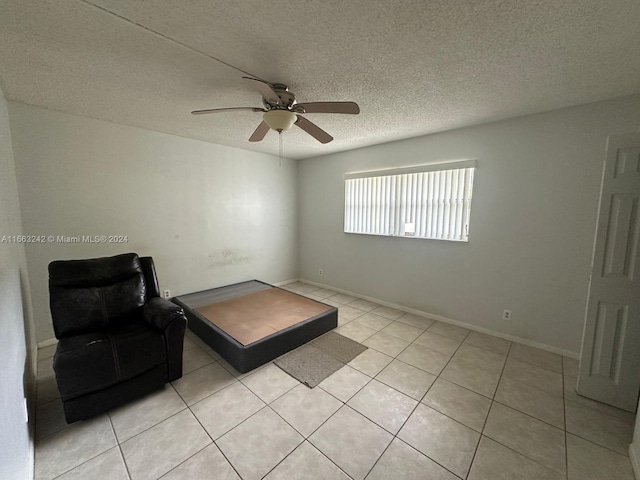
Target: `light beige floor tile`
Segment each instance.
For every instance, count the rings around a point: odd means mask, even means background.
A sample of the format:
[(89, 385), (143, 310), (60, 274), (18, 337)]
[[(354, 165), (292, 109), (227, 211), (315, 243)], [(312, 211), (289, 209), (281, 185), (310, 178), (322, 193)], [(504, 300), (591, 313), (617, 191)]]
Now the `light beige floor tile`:
[(130, 438), (172, 416), (187, 407), (185, 403), (171, 385), (167, 384), (161, 390), (154, 392), (139, 399), (109, 412), (110, 418), (119, 443), (122, 443)]
[(428, 329), (433, 333), (435, 333), (462, 341), (466, 338), (470, 331), (468, 329), (450, 324), (445, 323), (436, 321)]
[(439, 353), (419, 345), (411, 344), (397, 357), (400, 360), (435, 375), (439, 375), (451, 357)]
[(414, 399), (405, 395), (390, 387), (381, 383), (376, 380), (372, 380), (353, 397), (346, 403), (355, 410), (393, 434), (397, 433), (414, 409), (418, 402)]
[[(367, 346), (387, 355), (394, 357), (404, 350), (410, 343), (409, 341), (380, 332), (378, 332), (370, 337), (362, 343)], [(361, 321), (358, 319), (353, 322)]]
[(479, 433), (420, 403), (400, 431), (398, 437), (452, 472), (463, 478), (467, 475), (480, 437)]
[(628, 422), (635, 422), (635, 414), (631, 412), (628, 412), (582, 396), (576, 393), (576, 379), (571, 377), (565, 376), (564, 379), (564, 396), (566, 401), (570, 401), (599, 411), (606, 414), (617, 417)]
[(342, 402), (320, 388), (309, 388), (304, 385), (300, 384), (293, 389), (273, 402), (271, 406), (274, 410), (301, 434), (306, 438), (310, 435), (325, 421), (342, 406)]
[(488, 437), (563, 475), (566, 475), (566, 462), (565, 435), (564, 431), (548, 424), (498, 403), (493, 403), (483, 433)]
[(335, 332), (352, 339), (357, 342), (361, 343), (371, 336), (378, 332), (376, 330), (359, 323), (357, 323), (357, 319), (351, 322), (334, 330)]
[(193, 405), (191, 409), (193, 413), (211, 437), (215, 440), (264, 407), (265, 403), (261, 400), (245, 386), (238, 381)]
[(633, 422), (629, 422), (603, 413), (591, 408), (572, 402), (566, 402), (566, 427), (567, 431), (580, 437), (607, 448), (626, 455), (628, 451), (628, 447), (632, 440), (634, 426)]
[(349, 306), (368, 312), (371, 311), (380, 306), (378, 304), (362, 299), (356, 299), (350, 302), (349, 301)]
[(558, 373), (520, 361), (510, 356), (507, 361), (503, 373), (503, 375), (509, 378), (534, 387), (556, 396), (563, 396), (563, 381), (562, 376)]
[(388, 365), (394, 358), (372, 349), (368, 349), (352, 360), (348, 365), (362, 372), (371, 377), (374, 377)]
[(53, 357), (57, 348), (57, 341), (56, 344), (45, 347), (38, 349), (37, 358), (38, 361), (46, 359), (51, 358)]
[(349, 480), (349, 477), (325, 456), (309, 443), (306, 441), (300, 445), (283, 461), (266, 476), (264, 480), (290, 480), (294, 479), (307, 480), (313, 480), (317, 479), (328, 480)]
[(183, 341), (183, 353), (188, 350), (197, 347), (199, 348), (197, 343), (193, 340), (191, 335), (185, 334)]
[(443, 480), (459, 480), (459, 478), (413, 448), (397, 438), (395, 438), (367, 477), (367, 480), (414, 479)]
[(543, 368), (554, 371), (558, 373), (562, 373), (562, 356), (547, 351), (532, 347), (516, 343), (514, 343), (510, 351), (509, 356), (513, 357), (518, 360)]
[(216, 360), (218, 360), (222, 357), (216, 352), (208, 345), (201, 339), (199, 337), (189, 330), (188, 329), (186, 335), (185, 333), (185, 338), (188, 337), (190, 341), (199, 347), (209, 355)]
[[(353, 296), (346, 294), (338, 293), (328, 297), (327, 299), (338, 303), (341, 304), (348, 304), (357, 300), (357, 298)], [(354, 307), (358, 308), (358, 307), (354, 305)]]
[(417, 400), (421, 400), (424, 395), (435, 380), (436, 376), (398, 360), (393, 360), (390, 364), (381, 371), (376, 377), (377, 380)]
[(219, 448), (244, 480), (255, 480), (260, 479), (295, 449), (304, 439), (269, 407), (266, 407), (216, 441)]
[(465, 340), (464, 343), (489, 350), (503, 355), (507, 355), (511, 346), (511, 342), (501, 338), (485, 334), (479, 332), (471, 331)]
[(391, 320), (395, 320), (402, 316), (405, 312), (390, 307), (384, 306), (380, 306), (371, 311), (371, 313), (381, 316)]
[(362, 480), (392, 440), (393, 436), (371, 421), (347, 406), (342, 407), (308, 439), (312, 444), (355, 480)]
[(38, 440), (35, 449), (35, 480), (52, 479), (82, 464), (88, 460), (116, 446), (117, 442), (107, 414), (105, 414), (87, 421), (77, 422), (58, 432)]
[(628, 457), (599, 446), (571, 434), (567, 434), (568, 480), (634, 480), (634, 476), (631, 464)]
[(321, 299), (327, 298), (332, 296), (336, 294), (336, 292), (331, 290), (320, 288), (312, 292), (313, 294)]
[(414, 344), (422, 346), (447, 356), (451, 357), (460, 346), (462, 342), (458, 340), (431, 332), (428, 330), (423, 333), (415, 340)]
[(322, 300), (322, 303), (338, 308), (344, 306), (345, 304), (332, 300), (331, 297), (327, 297)]
[(429, 390), (421, 402), (436, 410), (479, 432), (483, 431), (482, 430), (491, 405), (490, 399), (447, 381), (440, 377)]
[(197, 345), (194, 345), (194, 347), (183, 351), (183, 376), (203, 366), (214, 362), (215, 360), (213, 358)]
[(39, 439), (43, 437), (66, 428), (68, 425), (65, 418), (61, 400), (59, 398), (43, 404), (36, 407), (36, 420), (35, 427), (36, 439)]
[(323, 301), (324, 297), (319, 296), (315, 294), (317, 292), (315, 291), (312, 293), (303, 293), (302, 295), (308, 298), (316, 301), (321, 302)]
[(421, 316), (409, 313), (405, 313), (405, 314), (397, 319), (397, 321), (420, 329), (424, 330), (430, 327), (434, 322), (434, 320)]
[(483, 436), (481, 440), (476, 454), (467, 480), (564, 480), (565, 477), (537, 463), (514, 451), (495, 442), (487, 437)]
[(380, 332), (390, 335), (412, 342), (422, 334), (423, 330), (419, 328), (413, 327), (409, 325), (395, 321), (385, 327)]
[(59, 393), (56, 381), (55, 376), (45, 376), (45, 377), (37, 379), (36, 384), (36, 389), (37, 405), (41, 405), (50, 401), (60, 398), (60, 393)]
[(197, 480), (202, 479), (229, 480), (240, 480), (240, 478), (215, 444), (211, 444), (169, 472), (160, 479), (165, 480)]
[(495, 371), (491, 372), (474, 364), (467, 363), (457, 359), (453, 358), (442, 372), (441, 377), (449, 381), (490, 398), (493, 398), (500, 378), (500, 373)]
[(313, 285), (304, 283), (296, 287), (297, 292), (303, 294), (312, 293), (318, 290), (320, 290), (320, 287)]
[(212, 442), (210, 438), (191, 412), (187, 409), (167, 419), (121, 444), (122, 452), (132, 480), (138, 480), (157, 479), (208, 445)]
[(338, 313), (339, 317), (343, 317), (348, 320), (353, 320), (365, 314), (364, 311), (348, 305), (341, 305), (338, 309)]
[(343, 402), (346, 402), (371, 380), (368, 376), (346, 365), (319, 384), (319, 387), (326, 391)]
[(496, 401), (527, 414), (535, 417), (543, 421), (559, 428), (564, 428), (564, 407), (562, 399), (548, 393), (525, 384), (514, 381), (506, 377), (502, 377), (495, 396)]
[(482, 368), (490, 372), (501, 374), (507, 357), (503, 355), (484, 349), (463, 343), (456, 352), (453, 359), (459, 361)]
[(376, 315), (372, 312), (368, 312), (355, 319), (355, 322), (377, 331), (379, 331), (394, 321), (381, 316)]
[(268, 404), (293, 388), (300, 384), (298, 381), (273, 364), (271, 364), (248, 376), (242, 379), (241, 382), (257, 395), (263, 401)]
[(89, 479), (104, 480), (130, 480), (119, 447), (114, 447), (91, 459), (59, 477), (55, 480), (85, 480)]
[(579, 363), (577, 359), (573, 359), (568, 357), (562, 357), (563, 370), (563, 374), (577, 379), (578, 375)]
[(218, 391), (236, 381), (236, 379), (221, 366), (219, 362), (204, 366), (171, 383), (182, 398), (188, 405), (192, 405), (202, 399)]

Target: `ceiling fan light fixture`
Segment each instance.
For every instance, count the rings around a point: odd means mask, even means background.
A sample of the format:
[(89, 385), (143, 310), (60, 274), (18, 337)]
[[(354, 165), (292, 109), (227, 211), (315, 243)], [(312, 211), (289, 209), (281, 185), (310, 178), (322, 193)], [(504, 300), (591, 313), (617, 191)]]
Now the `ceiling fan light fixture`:
[(295, 123), (297, 119), (297, 115), (291, 111), (285, 110), (272, 110), (264, 113), (263, 118), (264, 122), (272, 129), (281, 132), (289, 129)]

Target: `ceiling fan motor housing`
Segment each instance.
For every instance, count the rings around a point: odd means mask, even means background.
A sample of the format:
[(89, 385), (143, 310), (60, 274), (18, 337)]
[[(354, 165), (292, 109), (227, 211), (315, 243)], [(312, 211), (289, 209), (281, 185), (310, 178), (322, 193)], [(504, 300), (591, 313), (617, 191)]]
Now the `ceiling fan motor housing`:
[(279, 108), (281, 109), (284, 108), (288, 109), (294, 105), (296, 101), (295, 95), (293, 92), (289, 91), (287, 86), (283, 84), (276, 84), (271, 85), (272, 89), (276, 94), (280, 100), (279, 104), (269, 102), (264, 98), (262, 99), (264, 107), (269, 110)]

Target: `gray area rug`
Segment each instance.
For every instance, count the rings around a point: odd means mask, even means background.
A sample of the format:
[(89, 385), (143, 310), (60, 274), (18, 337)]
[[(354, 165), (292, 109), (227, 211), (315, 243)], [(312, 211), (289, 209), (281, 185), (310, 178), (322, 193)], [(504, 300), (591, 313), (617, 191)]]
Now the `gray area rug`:
[(330, 332), (278, 358), (274, 363), (284, 371), (312, 389), (333, 373), (352, 360), (367, 349), (367, 347), (348, 338), (334, 332)]

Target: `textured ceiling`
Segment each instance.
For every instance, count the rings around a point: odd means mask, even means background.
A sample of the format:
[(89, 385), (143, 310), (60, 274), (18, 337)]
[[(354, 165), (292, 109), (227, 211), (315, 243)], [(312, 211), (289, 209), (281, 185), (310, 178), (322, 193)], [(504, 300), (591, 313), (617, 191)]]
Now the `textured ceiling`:
[(288, 85), (300, 101), (353, 100), (361, 106), (360, 116), (311, 114), (307, 117), (336, 137), (332, 143), (323, 146), (296, 127), (283, 134), (285, 157), (305, 158), (475, 124), (640, 92), (640, 2), (636, 0), (420, 0), (315, 1), (213, 0), (0, 0), (0, 85), (8, 99), (57, 110), (248, 149), (278, 153), (277, 135), (271, 131), (262, 143), (252, 144), (247, 139), (261, 120), (260, 114), (248, 112), (192, 116), (190, 110), (236, 106), (261, 106), (260, 96), (239, 80), (245, 74)]

